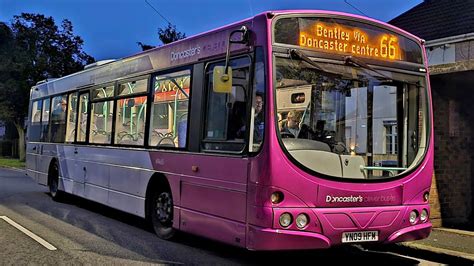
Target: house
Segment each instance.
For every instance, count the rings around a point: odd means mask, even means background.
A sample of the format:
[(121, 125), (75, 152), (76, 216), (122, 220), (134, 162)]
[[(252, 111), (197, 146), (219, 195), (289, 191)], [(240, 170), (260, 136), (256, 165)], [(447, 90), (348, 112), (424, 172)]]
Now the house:
[(474, 190), (474, 39), (474, 1), (460, 0), (426, 0), (388, 22), (426, 40), (426, 50), (429, 66), (434, 114), (435, 154), (435, 165), (434, 188), (432, 195), (432, 220), (439, 225), (468, 229), (474, 229), (474, 221), (473, 211), (474, 199), (472, 195)]

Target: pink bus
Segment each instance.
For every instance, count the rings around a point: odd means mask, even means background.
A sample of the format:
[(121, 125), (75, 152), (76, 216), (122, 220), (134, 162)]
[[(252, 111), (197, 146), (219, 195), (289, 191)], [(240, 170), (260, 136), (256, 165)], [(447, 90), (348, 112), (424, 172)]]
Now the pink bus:
[(75, 74), (41, 82), (31, 89), (27, 150), (27, 173), (39, 183), (49, 187), (53, 200), (70, 193), (149, 220), (160, 238), (170, 239), (177, 230), (191, 233), (252, 250), (316, 249), (351, 243), (392, 243), (426, 238), (431, 230), (428, 200), (433, 171), (433, 140), (431, 100), (423, 40), (390, 25), (364, 17), (336, 12), (303, 10), (266, 12), (246, 20), (125, 58), (96, 63)]

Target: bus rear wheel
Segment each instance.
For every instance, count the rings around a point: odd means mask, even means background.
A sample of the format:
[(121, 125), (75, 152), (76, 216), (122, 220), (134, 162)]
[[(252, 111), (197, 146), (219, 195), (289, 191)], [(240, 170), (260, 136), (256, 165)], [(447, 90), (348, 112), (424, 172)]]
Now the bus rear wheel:
[(48, 186), (50, 194), (53, 200), (57, 201), (61, 200), (63, 195), (61, 191), (59, 191), (59, 168), (57, 162), (54, 162), (50, 167), (48, 175)]
[(170, 191), (158, 191), (153, 193), (150, 211), (150, 215), (153, 228), (158, 237), (162, 239), (169, 239), (173, 237), (175, 233), (175, 229), (173, 227), (173, 201), (172, 196)]

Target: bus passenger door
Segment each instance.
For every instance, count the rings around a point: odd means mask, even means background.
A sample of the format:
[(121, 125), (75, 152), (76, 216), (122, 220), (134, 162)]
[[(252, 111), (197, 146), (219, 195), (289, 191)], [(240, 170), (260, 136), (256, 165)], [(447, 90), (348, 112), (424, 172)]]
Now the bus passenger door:
[(73, 194), (78, 195), (84, 198), (84, 190), (85, 178), (87, 173), (87, 169), (84, 162), (87, 158), (88, 149), (80, 144), (86, 142), (86, 135), (88, 122), (89, 96), (89, 92), (79, 94), (77, 106), (77, 121), (75, 129), (75, 134), (76, 144), (73, 149), (71, 156), (74, 160), (74, 169), (70, 177), (74, 180)]
[[(196, 147), (189, 147), (201, 152), (193, 156), (190, 177), (181, 178), (181, 204), (183, 208), (181, 212), (181, 230), (205, 235), (220, 241), (239, 246), (245, 247), (246, 233), (247, 185), (249, 162), (247, 155), (249, 134), (249, 124), (251, 101), (249, 97), (251, 60), (250, 56), (243, 56), (230, 60), (229, 64), (232, 68), (232, 87), (230, 92), (218, 92), (213, 90), (213, 73), (214, 67), (224, 65), (224, 61), (207, 65), (205, 79), (200, 83), (205, 85), (202, 90), (194, 90), (191, 114), (199, 114), (198, 116), (194, 116), (190, 126), (190, 142), (199, 143)], [(213, 230), (212, 234), (206, 230), (212, 224)], [(201, 125), (194, 123), (201, 120)], [(200, 98), (200, 102), (194, 100)]]
[[(26, 153), (26, 165), (27, 175), (34, 179), (36, 181), (38, 181), (37, 168), (37, 162), (39, 154), (39, 144), (37, 143), (29, 143), (27, 144)], [(30, 128), (31, 129), (32, 125)]]
[(42, 106), (43, 100), (37, 100), (32, 103), (31, 108), (30, 117), (29, 121), (30, 121), (29, 127), (27, 131), (28, 135), (27, 145), (26, 150), (26, 166), (27, 174), (36, 181), (38, 181), (37, 166), (37, 159), (39, 155), (39, 143), (41, 136), (41, 118)]

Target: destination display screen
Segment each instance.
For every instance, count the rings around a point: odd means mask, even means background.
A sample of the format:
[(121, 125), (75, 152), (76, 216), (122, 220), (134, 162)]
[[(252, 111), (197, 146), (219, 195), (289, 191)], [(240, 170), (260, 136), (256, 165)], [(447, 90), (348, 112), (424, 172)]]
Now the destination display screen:
[(415, 63), (422, 63), (422, 54), (421, 47), (414, 41), (396, 33), (385, 29), (368, 24), (350, 20), (323, 18), (308, 18), (286, 18), (280, 19), (276, 22), (274, 32), (274, 39), (275, 43), (294, 45), (304, 49), (313, 50), (326, 53), (348, 55), (386, 61), (405, 61)]

